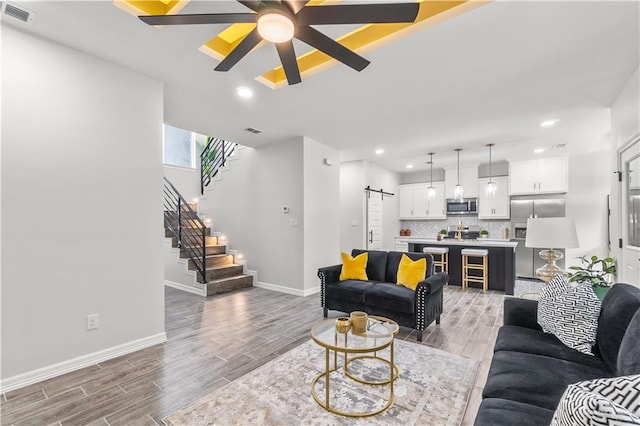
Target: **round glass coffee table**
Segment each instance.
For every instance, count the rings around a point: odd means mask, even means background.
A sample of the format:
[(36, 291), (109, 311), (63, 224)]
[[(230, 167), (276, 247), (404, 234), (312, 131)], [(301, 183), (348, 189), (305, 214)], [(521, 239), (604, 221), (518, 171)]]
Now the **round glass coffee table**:
[[(311, 337), (319, 345), (325, 349), (325, 371), (315, 377), (311, 385), (311, 392), (314, 399), (320, 406), (335, 414), (352, 417), (366, 417), (381, 413), (390, 407), (393, 402), (393, 384), (399, 373), (398, 367), (394, 363), (394, 338), (400, 329), (396, 322), (386, 318), (377, 316), (368, 316), (367, 330), (363, 333), (355, 334), (351, 329), (346, 333), (338, 333), (335, 326), (336, 319), (328, 319), (314, 325), (311, 330)], [(344, 373), (350, 379), (366, 385), (389, 385), (389, 395), (381, 407), (365, 412), (352, 412), (332, 407), (330, 403), (330, 373), (338, 370), (338, 352), (344, 354)], [(373, 381), (352, 374), (348, 368), (351, 363), (360, 359), (368, 359), (386, 364), (389, 369), (389, 379)], [(316, 392), (317, 383), (324, 378), (324, 402)], [(379, 356), (378, 352), (389, 347), (389, 359)], [(330, 362), (332, 351), (333, 353), (333, 368)], [(355, 356), (348, 358), (350, 354)]]

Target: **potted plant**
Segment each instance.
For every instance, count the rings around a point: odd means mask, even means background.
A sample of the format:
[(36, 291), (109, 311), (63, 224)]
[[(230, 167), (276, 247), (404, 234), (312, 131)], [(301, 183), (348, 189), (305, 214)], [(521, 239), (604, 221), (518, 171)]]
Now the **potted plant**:
[(441, 229), (439, 232), (442, 236), (446, 236), (447, 235), (447, 231), (446, 229)]
[(589, 257), (584, 256), (580, 257), (583, 266), (572, 266), (567, 269), (576, 272), (568, 272), (568, 280), (571, 282), (585, 282), (591, 284), (598, 298), (602, 300), (610, 288), (610, 283), (607, 279), (608, 276), (616, 274), (616, 264), (614, 259), (610, 257), (599, 259), (596, 255)]
[(488, 230), (484, 229), (483, 228), (480, 232), (480, 237), (483, 238), (487, 238), (489, 234)]

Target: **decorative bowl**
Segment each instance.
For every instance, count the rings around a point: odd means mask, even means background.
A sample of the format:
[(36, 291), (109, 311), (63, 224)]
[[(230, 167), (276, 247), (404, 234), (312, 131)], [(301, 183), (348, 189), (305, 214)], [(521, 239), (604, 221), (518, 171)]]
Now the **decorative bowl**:
[(339, 333), (347, 333), (351, 328), (351, 322), (350, 318), (345, 317), (341, 317), (336, 319), (336, 331)]

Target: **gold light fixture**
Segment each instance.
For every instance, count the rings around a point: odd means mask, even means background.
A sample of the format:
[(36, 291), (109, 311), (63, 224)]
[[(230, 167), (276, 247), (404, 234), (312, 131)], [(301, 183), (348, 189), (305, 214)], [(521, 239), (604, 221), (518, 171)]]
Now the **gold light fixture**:
[(493, 182), (492, 169), (492, 147), (495, 144), (488, 144), (485, 146), (489, 147), (489, 180), (485, 188), (485, 193), (487, 197), (494, 198), (497, 190), (497, 186), (495, 182)]
[(460, 151), (463, 150), (459, 148), (454, 150), (457, 152), (457, 183), (454, 190), (454, 198), (457, 200), (462, 200), (464, 192), (464, 188), (463, 187), (460, 183), (460, 166), (459, 162), (460, 156)]
[(436, 195), (436, 189), (433, 185), (433, 157), (434, 153), (432, 152), (428, 154), (430, 157), (430, 161), (429, 159), (428, 163), (430, 166), (430, 184), (428, 188), (427, 189), (427, 196), (428, 200), (434, 200)]
[(261, 37), (266, 40), (273, 43), (281, 43), (289, 41), (294, 37), (294, 25), (292, 17), (287, 14), (284, 10), (277, 8), (272, 9), (265, 9), (259, 13), (257, 20), (257, 30)]

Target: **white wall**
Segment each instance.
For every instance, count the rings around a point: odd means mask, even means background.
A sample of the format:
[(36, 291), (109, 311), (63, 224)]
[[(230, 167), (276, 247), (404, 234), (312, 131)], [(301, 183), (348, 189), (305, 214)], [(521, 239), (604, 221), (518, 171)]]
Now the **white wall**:
[[(164, 339), (164, 293), (162, 263), (163, 243), (161, 189), (162, 164), (161, 141), (163, 114), (162, 85), (158, 82), (92, 56), (4, 27), (2, 31), (2, 311), (2, 390), (59, 372), (62, 365), (72, 370), (78, 358), (86, 360), (117, 347), (156, 343)], [(90, 331), (85, 330), (86, 315), (95, 313), (100, 315), (100, 328)]]
[[(339, 152), (333, 148), (305, 137), (303, 150), (304, 200), (304, 270), (303, 274), (304, 289), (306, 293), (319, 291), (319, 280), (317, 276), (318, 268), (339, 263), (340, 257), (340, 242), (339, 238), (340, 220), (339, 208), (340, 204), (340, 197), (339, 193), (340, 179)], [(329, 160), (331, 166), (324, 164), (325, 159)]]
[[(340, 180), (340, 251), (350, 253), (353, 248), (366, 248), (365, 234), (366, 230), (366, 199), (364, 188), (368, 186), (377, 190), (382, 189), (386, 192), (394, 193), (394, 196), (385, 196), (383, 202), (383, 250), (394, 250), (395, 246), (394, 237), (399, 234), (400, 224), (398, 213), (399, 197), (398, 193), (399, 175), (394, 172), (387, 170), (367, 161), (354, 161), (341, 163)], [(353, 226), (354, 221), (358, 222), (357, 226)]]
[[(245, 148), (237, 150), (238, 157), (222, 175), (222, 180), (214, 182), (212, 189), (207, 190), (205, 199), (201, 200), (200, 211), (212, 217), (215, 230), (227, 236), (231, 249), (239, 250), (247, 260), (247, 268), (258, 271), (258, 282), (297, 294), (302, 294), (304, 290), (303, 275), (303, 138), (299, 137), (255, 149)], [(289, 206), (289, 214), (282, 213), (283, 206)], [(297, 226), (290, 226), (291, 219), (299, 221)]]
[(167, 165), (163, 165), (163, 174), (176, 188), (189, 203), (192, 199), (200, 197), (200, 170), (196, 169), (186, 168)]
[(574, 218), (580, 247), (575, 249), (566, 249), (565, 268), (574, 265), (581, 265), (580, 256), (592, 256), (605, 257), (609, 255), (607, 247), (607, 196), (610, 192), (610, 177), (613, 172), (608, 163), (601, 160), (609, 156), (609, 150), (572, 155), (569, 158), (569, 192), (565, 195), (566, 207), (565, 216)]
[(340, 164), (340, 202), (339, 206), (340, 218), (340, 251), (350, 253), (353, 248), (366, 248), (365, 235), (365, 196), (364, 192), (365, 184), (365, 161), (358, 161), (346, 162)]

